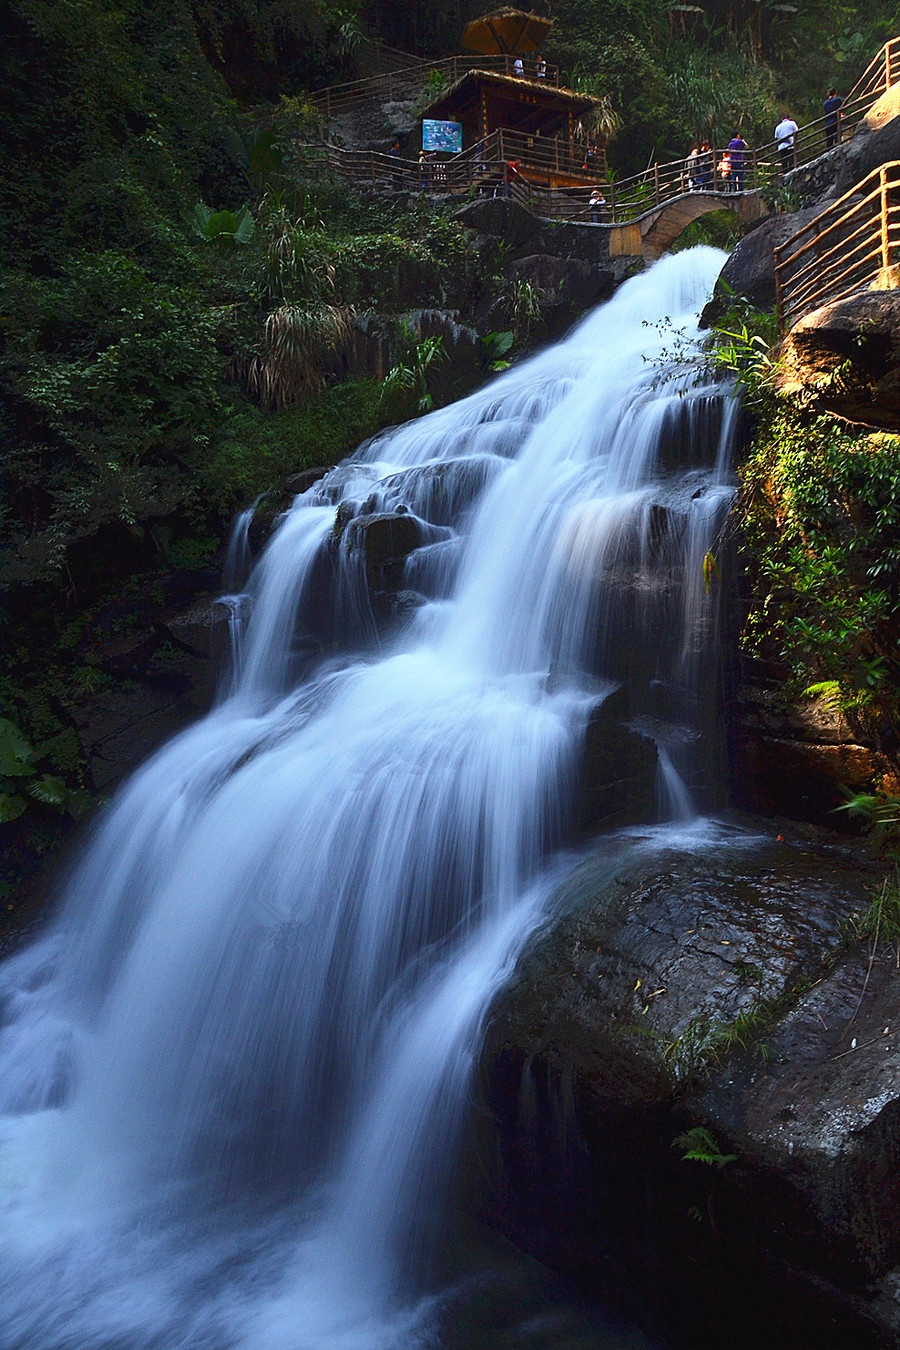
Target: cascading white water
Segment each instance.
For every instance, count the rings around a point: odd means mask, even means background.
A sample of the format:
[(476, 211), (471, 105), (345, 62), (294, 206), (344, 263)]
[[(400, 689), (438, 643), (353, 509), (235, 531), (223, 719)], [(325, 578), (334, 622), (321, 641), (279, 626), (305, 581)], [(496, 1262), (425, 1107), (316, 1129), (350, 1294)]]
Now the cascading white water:
[[(143, 1350), (152, 1347), (359, 1350), (432, 1344), (436, 1259), (481, 1024), (493, 996), (543, 913), (559, 851), (570, 840), (584, 731), (592, 711), (621, 680), (629, 684), (632, 722), (660, 743), (659, 788), (670, 816), (687, 816), (703, 777), (696, 754), (712, 626), (701, 566), (729, 503), (729, 399), (652, 360), (673, 338), (663, 319), (690, 331), (723, 257), (703, 248), (666, 260), (625, 286), (567, 339), (460, 403), (378, 439), (295, 501), (256, 566), (237, 614), (249, 613), (228, 695), (207, 718), (172, 742), (128, 783), (98, 829), (51, 933), (0, 971), (4, 1021), (0, 1041), (0, 1345), (6, 1350)], [(420, 601), (390, 638), (372, 607), (363, 530), (370, 515), (396, 511), (420, 544), (406, 561), (405, 585)]]

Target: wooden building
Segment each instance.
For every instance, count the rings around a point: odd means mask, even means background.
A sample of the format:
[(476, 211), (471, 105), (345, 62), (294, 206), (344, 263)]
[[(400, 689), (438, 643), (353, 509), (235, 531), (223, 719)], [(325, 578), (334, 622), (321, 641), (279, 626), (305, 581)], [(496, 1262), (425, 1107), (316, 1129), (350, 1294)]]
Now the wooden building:
[(599, 102), (591, 96), (561, 87), (545, 79), (519, 77), (487, 69), (476, 68), (467, 70), (423, 112), (425, 118), (462, 123), (464, 152), (482, 143), (486, 160), (516, 161), (520, 175), (528, 181), (552, 188), (589, 186), (605, 178), (605, 146), (599, 138), (590, 152), (588, 140), (577, 135), (580, 122)]

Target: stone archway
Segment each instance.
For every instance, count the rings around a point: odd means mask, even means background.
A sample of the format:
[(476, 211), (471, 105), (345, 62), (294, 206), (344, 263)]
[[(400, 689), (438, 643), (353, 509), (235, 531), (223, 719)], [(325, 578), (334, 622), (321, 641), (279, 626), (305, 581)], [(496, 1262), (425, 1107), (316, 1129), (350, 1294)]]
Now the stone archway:
[(656, 262), (690, 224), (713, 211), (734, 211), (742, 225), (748, 225), (768, 215), (769, 209), (758, 192), (685, 192), (657, 207), (652, 207), (641, 216), (625, 225), (610, 225), (610, 258), (632, 258), (643, 257), (649, 262)]
[(724, 209), (735, 211), (742, 226), (752, 223), (769, 214), (769, 209), (758, 191), (741, 193), (699, 192), (684, 193), (649, 211), (634, 222), (640, 229), (641, 243), (640, 251), (648, 262), (655, 261), (665, 253), (688, 225), (705, 214)]

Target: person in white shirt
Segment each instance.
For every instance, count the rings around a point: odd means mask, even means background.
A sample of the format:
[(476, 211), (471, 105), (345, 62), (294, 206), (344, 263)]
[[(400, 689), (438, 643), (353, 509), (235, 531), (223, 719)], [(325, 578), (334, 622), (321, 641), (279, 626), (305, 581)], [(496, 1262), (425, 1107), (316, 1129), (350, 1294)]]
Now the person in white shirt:
[(774, 132), (781, 160), (782, 173), (786, 173), (794, 168), (796, 163), (795, 154), (795, 137), (798, 130), (798, 125), (788, 114), (784, 113)]
[(524, 64), (521, 57), (517, 56), (514, 61), (513, 66), (513, 71), (515, 76), (520, 78), (524, 76)]

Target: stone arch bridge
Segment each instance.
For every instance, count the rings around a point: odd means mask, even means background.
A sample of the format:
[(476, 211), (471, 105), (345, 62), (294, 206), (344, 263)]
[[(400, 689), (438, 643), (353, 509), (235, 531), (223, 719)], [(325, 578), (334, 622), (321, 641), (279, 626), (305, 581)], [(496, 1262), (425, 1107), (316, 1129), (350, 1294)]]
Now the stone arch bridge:
[(757, 190), (734, 193), (711, 191), (693, 191), (678, 195), (650, 208), (631, 222), (604, 226), (610, 233), (610, 257), (643, 257), (649, 262), (655, 261), (664, 254), (687, 226), (705, 214), (724, 209), (734, 211), (743, 227), (768, 215), (768, 207)]

